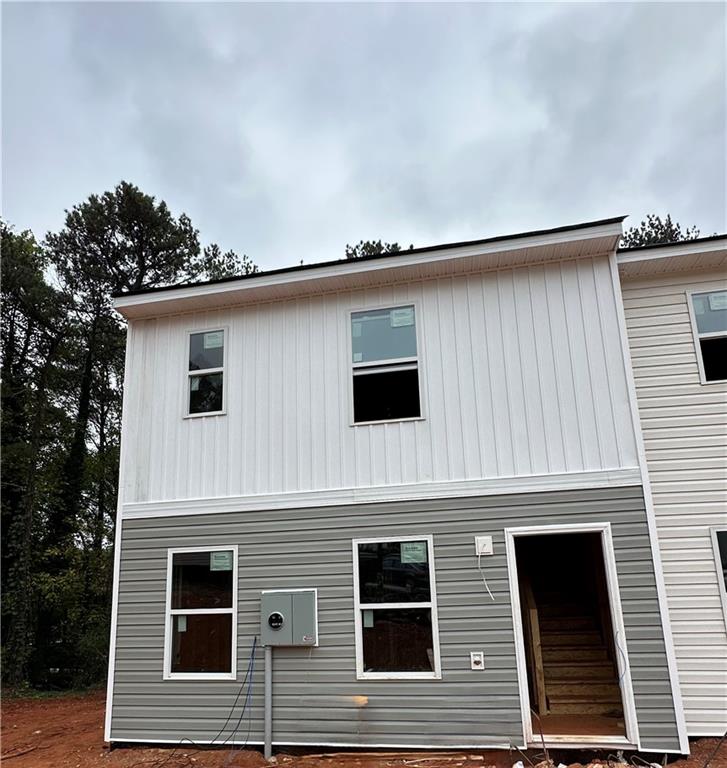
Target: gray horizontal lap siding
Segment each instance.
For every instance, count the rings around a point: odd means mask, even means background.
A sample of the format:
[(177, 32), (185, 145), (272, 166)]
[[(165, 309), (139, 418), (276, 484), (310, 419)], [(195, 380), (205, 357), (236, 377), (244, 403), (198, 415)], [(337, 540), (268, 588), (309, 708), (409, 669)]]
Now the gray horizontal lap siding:
[[(244, 676), (253, 637), (258, 633), (260, 589), (318, 587), (320, 648), (276, 649), (274, 668), (274, 741), (280, 742), (424, 745), (440, 746), (521, 743), (522, 731), (503, 528), (513, 526), (611, 521), (642, 747), (679, 749), (641, 488), (636, 487), (383, 504), (127, 520), (123, 524), (112, 730), (112, 740), (210, 740), (223, 726)], [(435, 681), (356, 681), (351, 542), (352, 538), (433, 534), (443, 680)], [(167, 548), (174, 547), (239, 544), (238, 681), (162, 681)], [(262, 651), (258, 653), (254, 679), (252, 718), (241, 725), (239, 739), (262, 740)], [(495, 602), (489, 601), (475, 563), (473, 534), (492, 534), (496, 553), (482, 561)], [(469, 651), (482, 649), (486, 657), (485, 672), (470, 670)]]

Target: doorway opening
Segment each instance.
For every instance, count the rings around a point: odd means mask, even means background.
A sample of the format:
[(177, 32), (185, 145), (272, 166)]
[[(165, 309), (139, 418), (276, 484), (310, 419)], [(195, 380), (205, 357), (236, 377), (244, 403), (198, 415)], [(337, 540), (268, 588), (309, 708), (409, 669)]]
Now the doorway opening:
[(601, 534), (597, 531), (515, 536), (514, 542), (533, 735), (536, 742), (540, 736), (579, 739), (579, 737), (626, 738), (626, 726), (610, 600)]

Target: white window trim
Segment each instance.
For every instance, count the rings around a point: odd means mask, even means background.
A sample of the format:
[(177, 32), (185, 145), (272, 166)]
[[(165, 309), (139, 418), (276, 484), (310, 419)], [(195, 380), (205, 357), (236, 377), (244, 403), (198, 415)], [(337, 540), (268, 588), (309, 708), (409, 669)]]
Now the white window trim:
[[(207, 328), (201, 328), (187, 329), (185, 333), (186, 346), (184, 358), (185, 383), (183, 395), (183, 418), (190, 419), (204, 417), (226, 415), (227, 392), (228, 388), (225, 373), (229, 350), (228, 340), (229, 336), (229, 327), (220, 325)], [(223, 378), (222, 409), (217, 411), (211, 411), (196, 413), (190, 413), (190, 381), (193, 376), (206, 375), (216, 373), (221, 373)], [(223, 335), (223, 366), (206, 369), (189, 370), (189, 361), (192, 335), (202, 334), (221, 331)]]
[[(610, 523), (606, 522), (561, 524), (504, 528), (510, 596), (515, 636), (516, 658), (523, 730), (523, 742), (525, 746), (540, 745), (539, 737), (535, 739), (532, 724), (523, 628), (514, 537), (566, 533), (600, 532), (611, 614), (612, 627), (621, 652), (617, 654), (617, 666), (621, 684), (626, 736), (620, 745), (641, 748), (627, 645), (621, 605), (616, 563)], [(594, 744), (604, 742), (604, 737), (588, 736), (548, 735), (549, 742), (566, 744), (590, 742)]]
[(720, 532), (727, 533), (727, 526), (718, 526), (710, 528), (710, 533), (714, 556), (715, 567), (717, 575), (718, 586), (722, 607), (723, 615), (726, 631), (727, 629), (727, 590), (722, 569), (723, 566), (720, 554), (717, 535)]
[[(347, 362), (349, 373), (349, 426), (354, 427), (380, 425), (396, 423), (422, 421), (426, 419), (425, 402), (425, 391), (423, 383), (423, 362), (424, 358), (421, 328), (422, 316), (420, 303), (416, 298), (399, 301), (393, 301), (381, 304), (353, 308), (349, 310), (345, 316), (346, 320), (347, 356)], [(354, 371), (358, 369), (370, 368), (374, 370), (388, 368), (395, 366), (399, 369), (405, 369), (408, 363), (410, 368), (416, 368), (418, 373), (418, 389), (420, 409), (420, 416), (377, 420), (355, 421), (353, 387)], [(362, 312), (368, 312), (401, 308), (413, 305), (415, 312), (415, 332), (417, 348), (417, 356), (387, 360), (353, 363), (352, 319), (353, 315)]]
[(693, 296), (724, 292), (724, 289), (709, 289), (700, 288), (686, 290), (686, 297), (697, 361), (700, 380), (700, 384), (705, 385), (722, 384), (727, 382), (727, 379), (722, 379), (706, 380), (700, 343), (700, 339), (718, 338), (727, 337), (727, 331), (723, 331), (700, 333), (698, 329), (693, 302)]
[[(392, 536), (352, 539), (353, 567), (355, 646), (356, 655), (356, 677), (360, 680), (436, 680), (442, 679), (437, 607), (435, 565), (432, 535), (420, 535), (416, 536)], [(368, 672), (364, 671), (361, 611), (365, 609), (386, 609), (429, 608), (431, 612), (434, 672)], [(413, 603), (360, 603), (360, 597), (358, 554), (359, 544), (410, 542), (408, 541), (427, 541), (430, 584), (430, 600)]]
[[(238, 593), (238, 545), (215, 545), (211, 546), (173, 548), (167, 549), (167, 565), (165, 615), (165, 625), (163, 667), (163, 680), (235, 680), (237, 676), (237, 627)], [(231, 671), (215, 673), (205, 672), (171, 672), (171, 654), (172, 620), (174, 615), (190, 615), (192, 614), (231, 614), (232, 618), (231, 659)], [(216, 551), (233, 551), (232, 604), (230, 608), (171, 609), (173, 556), (177, 554)]]

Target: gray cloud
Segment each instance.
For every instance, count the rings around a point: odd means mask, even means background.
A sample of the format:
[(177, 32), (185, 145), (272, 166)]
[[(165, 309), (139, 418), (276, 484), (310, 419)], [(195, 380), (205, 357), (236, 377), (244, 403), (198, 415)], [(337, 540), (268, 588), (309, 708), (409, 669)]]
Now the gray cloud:
[(340, 257), (345, 243), (372, 236), (420, 245), (564, 224), (613, 214), (667, 213), (708, 233), (725, 230), (726, 9), (723, 4), (269, 4), (151, 3), (3, 4), (3, 214), (17, 226), (41, 234), (62, 225), (63, 209), (126, 178), (190, 216), (204, 238), (247, 253), (263, 268)]

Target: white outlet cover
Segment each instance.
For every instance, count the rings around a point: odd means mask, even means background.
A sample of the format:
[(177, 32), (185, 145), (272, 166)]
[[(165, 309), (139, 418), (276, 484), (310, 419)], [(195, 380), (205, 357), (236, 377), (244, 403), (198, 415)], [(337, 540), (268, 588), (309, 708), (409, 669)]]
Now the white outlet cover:
[(485, 667), (484, 662), (484, 651), (475, 651), (470, 653), (470, 661), (472, 670), (484, 670)]
[(492, 536), (488, 535), (483, 535), (481, 536), (475, 536), (475, 547), (477, 556), (484, 555), (491, 555), (494, 553)]

